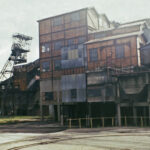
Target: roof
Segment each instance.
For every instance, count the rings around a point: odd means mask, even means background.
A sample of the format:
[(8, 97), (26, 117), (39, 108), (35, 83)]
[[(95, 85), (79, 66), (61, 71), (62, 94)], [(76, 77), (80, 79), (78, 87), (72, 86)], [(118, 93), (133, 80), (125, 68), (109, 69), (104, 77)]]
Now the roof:
[(130, 24), (134, 25), (141, 24), (145, 23), (145, 22), (150, 20), (150, 18), (144, 18), (146, 19), (137, 20), (129, 22), (123, 23), (119, 26), (123, 26), (132, 25)]
[(90, 9), (94, 11), (95, 11), (95, 12), (99, 17), (99, 14), (95, 8), (96, 7), (87, 7), (85, 8), (84, 8), (77, 10), (65, 13), (53, 16), (46, 18), (38, 20), (37, 22), (39, 22), (49, 19), (62, 16), (68, 14), (76, 12), (83, 10), (90, 10)]
[(121, 34), (113, 36), (106, 37), (97, 39), (91, 40), (85, 43), (85, 44), (89, 44), (99, 42), (111, 40), (121, 38), (133, 36), (141, 35), (143, 33), (139, 31), (140, 32), (134, 32), (125, 34)]

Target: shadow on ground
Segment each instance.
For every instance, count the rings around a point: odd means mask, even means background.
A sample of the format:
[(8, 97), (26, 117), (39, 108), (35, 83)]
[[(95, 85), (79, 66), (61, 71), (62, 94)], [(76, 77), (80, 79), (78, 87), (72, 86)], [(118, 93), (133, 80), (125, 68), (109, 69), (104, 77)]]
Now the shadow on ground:
[(0, 125), (0, 133), (9, 133), (7, 132), (12, 133), (50, 133), (62, 131), (67, 129), (66, 128), (61, 126), (57, 123), (51, 122), (44, 122), (38, 121), (34, 121), (32, 122), (25, 122), (12, 124), (8, 124)]

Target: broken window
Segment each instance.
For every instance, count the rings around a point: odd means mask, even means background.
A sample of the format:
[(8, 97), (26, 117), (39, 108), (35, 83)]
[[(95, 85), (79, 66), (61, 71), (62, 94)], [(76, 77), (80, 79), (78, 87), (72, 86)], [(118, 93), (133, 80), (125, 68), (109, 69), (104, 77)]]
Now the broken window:
[(49, 43), (46, 43), (42, 44), (41, 48), (42, 46), (42, 53), (47, 52), (51, 51), (50, 50), (50, 44)]
[(87, 92), (88, 97), (97, 97), (101, 96), (101, 89), (99, 88), (97, 89), (88, 89)]
[(42, 72), (45, 72), (50, 71), (50, 62), (48, 61), (44, 62), (42, 62)]
[(58, 18), (54, 18), (53, 23), (54, 26), (57, 26), (62, 24), (63, 22), (63, 18), (61, 17), (56, 17)]
[(85, 42), (86, 41), (86, 37), (79, 37), (78, 40), (78, 44), (81, 44)]
[(79, 21), (80, 20), (80, 16), (79, 12), (78, 12), (71, 14), (71, 20), (74, 21)]
[(74, 43), (74, 39), (68, 39), (67, 42), (68, 45), (73, 45)]
[(60, 70), (61, 68), (61, 60), (54, 60), (54, 66), (55, 70)]
[(53, 92), (45, 92), (45, 100), (53, 100)]
[(77, 98), (77, 90), (76, 89), (72, 89), (71, 92), (71, 98)]
[(90, 52), (90, 61), (97, 61), (98, 59), (98, 55), (97, 48), (92, 48), (94, 49), (90, 49), (89, 54)]
[(58, 41), (54, 42), (54, 49), (56, 50), (60, 50), (61, 49), (63, 45), (63, 41)]
[(124, 45), (117, 45), (116, 48), (116, 58), (123, 58), (124, 56)]

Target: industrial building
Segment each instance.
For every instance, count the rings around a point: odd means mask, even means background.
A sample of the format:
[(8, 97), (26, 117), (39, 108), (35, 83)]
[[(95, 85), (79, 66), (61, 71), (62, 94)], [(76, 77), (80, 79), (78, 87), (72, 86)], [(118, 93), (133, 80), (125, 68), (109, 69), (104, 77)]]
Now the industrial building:
[(116, 118), (116, 125), (124, 124), (123, 117), (128, 117), (128, 122), (135, 125), (138, 124), (138, 117), (145, 116), (145, 125), (150, 123), (150, 96), (149, 85), (150, 81), (149, 66), (150, 63), (149, 58), (150, 51), (149, 47), (150, 35), (150, 19), (145, 19), (122, 24), (110, 21), (105, 14), (100, 14), (93, 8), (86, 8), (44, 19), (38, 21), (39, 25), (39, 41), (40, 63), (40, 107), (41, 115), (47, 114), (59, 121), (65, 122), (69, 118), (109, 117), (113, 117)]

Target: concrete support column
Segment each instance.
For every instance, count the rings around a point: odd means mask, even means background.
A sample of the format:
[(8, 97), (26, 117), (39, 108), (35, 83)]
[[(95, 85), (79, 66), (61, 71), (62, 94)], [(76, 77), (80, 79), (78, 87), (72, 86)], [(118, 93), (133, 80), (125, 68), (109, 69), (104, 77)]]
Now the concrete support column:
[(118, 126), (121, 126), (121, 113), (120, 100), (120, 93), (119, 82), (117, 85), (117, 90), (116, 88), (117, 92), (117, 118)]
[(150, 125), (150, 102), (148, 106), (149, 114), (149, 127)]
[(89, 117), (92, 117), (92, 112), (91, 103), (89, 103), (88, 107), (89, 105), (88, 109), (89, 111), (88, 110), (89, 114), (88, 112)]
[[(88, 115), (87, 113), (87, 118), (93, 117), (92, 116), (91, 109), (91, 103), (87, 103), (87, 107), (88, 111), (87, 109)], [(86, 121), (86, 126), (89, 127), (90, 125), (90, 120), (88, 119)]]
[(137, 125), (137, 113), (136, 108), (137, 107), (133, 106), (133, 113), (134, 125), (138, 126)]
[(146, 115), (146, 107), (143, 107), (143, 113), (144, 121), (144, 125), (146, 125), (146, 117), (145, 119)]
[(43, 112), (43, 101), (42, 92), (40, 92), (40, 113), (41, 121), (45, 120), (44, 119)]
[(49, 107), (49, 114), (52, 119), (54, 119), (55, 118), (54, 105), (50, 104)]
[(63, 126), (64, 125), (64, 121), (63, 110), (63, 108), (64, 110), (63, 105), (59, 108), (61, 108), (60, 121), (61, 125)]
[(121, 126), (121, 110), (120, 103), (118, 103), (117, 106), (117, 118), (118, 126)]
[(60, 102), (59, 95), (59, 91), (57, 91), (57, 116), (59, 123), (60, 121)]

